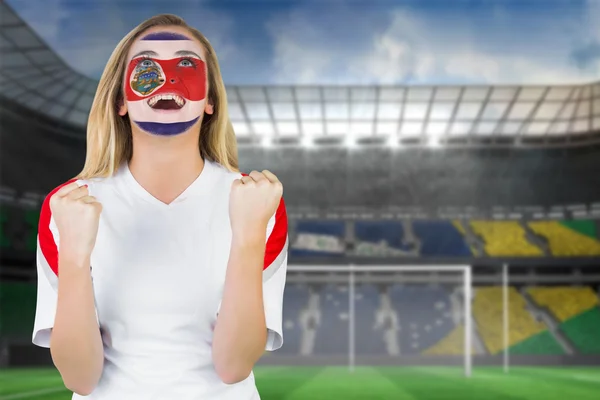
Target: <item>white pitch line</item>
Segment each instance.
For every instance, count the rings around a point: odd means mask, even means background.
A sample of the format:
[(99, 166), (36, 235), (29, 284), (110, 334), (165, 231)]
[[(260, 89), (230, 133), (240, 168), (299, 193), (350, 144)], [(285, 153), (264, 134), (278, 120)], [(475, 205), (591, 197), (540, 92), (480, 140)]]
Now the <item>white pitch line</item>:
[(10, 400), (25, 399), (31, 397), (31, 396), (42, 395), (53, 393), (66, 390), (64, 387), (53, 387), (55, 388), (40, 389), (40, 390), (25, 392), (17, 393), (6, 396), (0, 396), (0, 400)]
[(593, 382), (600, 383), (600, 377), (596, 376), (597, 377), (585, 375), (571, 375), (571, 377), (577, 380)]

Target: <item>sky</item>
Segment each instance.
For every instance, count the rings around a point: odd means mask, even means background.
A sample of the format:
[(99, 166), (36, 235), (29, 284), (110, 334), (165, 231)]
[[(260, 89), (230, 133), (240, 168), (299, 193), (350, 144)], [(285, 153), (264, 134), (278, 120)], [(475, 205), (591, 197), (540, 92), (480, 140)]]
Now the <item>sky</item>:
[(206, 35), (218, 54), (225, 85), (281, 85), (342, 84), (346, 85), (401, 84), (555, 84), (600, 81), (600, 0), (290, 0), (5, 0), (73, 69), (93, 78), (99, 78), (111, 53), (120, 39), (145, 19), (160, 13), (177, 14)]

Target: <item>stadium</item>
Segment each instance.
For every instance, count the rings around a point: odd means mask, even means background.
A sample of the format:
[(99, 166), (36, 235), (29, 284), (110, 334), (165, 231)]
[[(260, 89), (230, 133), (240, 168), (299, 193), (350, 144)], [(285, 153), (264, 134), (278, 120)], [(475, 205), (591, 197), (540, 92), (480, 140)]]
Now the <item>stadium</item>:
[[(444, 399), (467, 398), (520, 399), (596, 398), (600, 385), (600, 94), (600, 81), (574, 85), (530, 86), (449, 86), (227, 86), (229, 113), (238, 138), (240, 165), (244, 171), (267, 168), (277, 173), (285, 187), (290, 239), (288, 276), (284, 299), (284, 347), (263, 357), (256, 371), (257, 383), (263, 399)], [(77, 174), (85, 158), (85, 124), (98, 82), (73, 70), (5, 3), (0, 1), (0, 130), (2, 151), (0, 169), (0, 369), (0, 399), (70, 399), (47, 352), (30, 344), (36, 298), (36, 235), (41, 203), (51, 188)]]

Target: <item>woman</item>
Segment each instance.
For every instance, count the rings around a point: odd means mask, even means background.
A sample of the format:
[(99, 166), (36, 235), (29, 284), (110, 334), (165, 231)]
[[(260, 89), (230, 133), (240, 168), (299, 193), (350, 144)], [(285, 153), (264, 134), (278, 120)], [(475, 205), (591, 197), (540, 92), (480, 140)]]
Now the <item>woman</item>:
[(251, 369), (265, 350), (275, 350), (282, 345), (282, 302), (287, 260), (287, 223), (280, 182), (269, 170), (244, 176), (238, 172), (235, 137), (228, 117), (225, 91), (214, 50), (204, 36), (174, 15), (159, 15), (139, 25), (118, 44), (102, 75), (90, 113), (87, 130), (87, 159), (80, 175), (51, 192), (41, 208), (38, 249), (38, 298), (33, 340), (36, 345), (49, 347), (55, 364), (74, 399), (236, 399), (259, 399)]

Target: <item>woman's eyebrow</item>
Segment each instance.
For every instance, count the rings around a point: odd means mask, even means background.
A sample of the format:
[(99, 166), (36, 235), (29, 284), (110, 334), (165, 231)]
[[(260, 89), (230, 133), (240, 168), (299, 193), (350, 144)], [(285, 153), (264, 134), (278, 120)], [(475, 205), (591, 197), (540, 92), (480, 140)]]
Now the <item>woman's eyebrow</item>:
[(199, 59), (203, 59), (197, 53), (190, 51), (184, 50), (180, 50), (175, 53), (176, 56), (192, 56), (197, 58)]
[(133, 56), (132, 59), (134, 59), (141, 56), (158, 56), (158, 53), (155, 52), (150, 50), (146, 50), (138, 53)]

